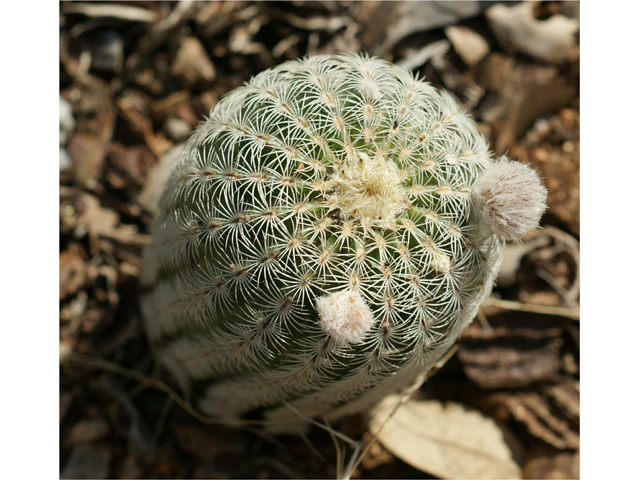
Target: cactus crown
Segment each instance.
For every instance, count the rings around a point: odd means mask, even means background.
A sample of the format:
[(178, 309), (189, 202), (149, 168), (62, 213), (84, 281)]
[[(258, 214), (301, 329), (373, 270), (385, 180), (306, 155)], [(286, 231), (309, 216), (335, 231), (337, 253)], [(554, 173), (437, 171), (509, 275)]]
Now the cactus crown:
[(407, 71), (381, 60), (357, 55), (337, 55), (294, 60), (262, 73), (226, 96), (189, 141), (161, 200), (142, 280), (153, 289), (142, 301), (148, 334), (162, 361), (185, 387), (197, 391), (205, 413), (232, 418), (257, 407), (270, 409), (269, 416), (282, 419), (290, 412), (281, 404), (284, 399), (308, 415), (337, 416), (366, 408), (387, 394), (406, 386), (437, 359), (475, 315), (495, 277), (504, 240), (483, 219), (483, 199), (473, 189), (492, 164), (486, 143), (470, 118), (448, 93), (440, 93)]

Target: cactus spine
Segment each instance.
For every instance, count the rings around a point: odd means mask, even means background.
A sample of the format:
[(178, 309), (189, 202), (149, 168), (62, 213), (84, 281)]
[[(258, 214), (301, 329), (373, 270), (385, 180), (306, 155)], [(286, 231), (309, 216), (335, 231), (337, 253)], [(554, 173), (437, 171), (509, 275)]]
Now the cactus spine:
[[(283, 420), (292, 415), (283, 400), (308, 415), (333, 418), (369, 407), (388, 394), (407, 387), (445, 352), (472, 319), (490, 292), (505, 240), (536, 226), (544, 208), (545, 191), (534, 172), (521, 164), (513, 168), (491, 160), (487, 145), (470, 117), (457, 106), (454, 98), (413, 77), (410, 72), (381, 60), (355, 55), (337, 55), (294, 60), (262, 73), (226, 96), (188, 142), (160, 203), (141, 281), (150, 288), (142, 303), (149, 338), (159, 357), (184, 388), (195, 392), (204, 413), (230, 419), (253, 409), (264, 408), (268, 418)], [(530, 188), (523, 194), (509, 196), (510, 182), (495, 188), (505, 177)], [(490, 175), (496, 164), (503, 170)]]

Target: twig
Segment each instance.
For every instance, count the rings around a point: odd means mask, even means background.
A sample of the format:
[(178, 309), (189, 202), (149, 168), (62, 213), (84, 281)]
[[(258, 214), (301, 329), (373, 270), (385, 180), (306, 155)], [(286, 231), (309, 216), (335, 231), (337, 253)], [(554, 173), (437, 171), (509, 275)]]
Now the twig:
[(203, 423), (243, 427), (247, 425), (259, 425), (263, 426), (267, 425), (280, 424), (287, 421), (242, 420), (238, 419), (234, 420), (213, 418), (205, 416), (198, 412), (189, 404), (173, 389), (166, 384), (160, 381), (152, 379), (145, 375), (128, 369), (109, 361), (93, 357), (72, 353), (67, 358), (64, 362), (69, 362), (85, 368), (94, 368), (118, 374), (141, 383), (145, 385), (167, 393), (172, 400), (192, 416)]
[(573, 258), (575, 265), (575, 278), (573, 284), (566, 291), (566, 298), (577, 302), (580, 289), (580, 244), (578, 240), (566, 232), (552, 226), (547, 226), (526, 236), (527, 240), (546, 235), (554, 239), (558, 244), (550, 250), (550, 258), (554, 256), (562, 251), (566, 251)]
[(342, 467), (343, 463), (342, 458), (342, 452), (336, 438), (333, 434), (333, 430), (330, 425), (327, 419), (325, 417), (324, 422), (331, 437), (336, 453), (336, 478), (342, 478)]
[(158, 419), (152, 440), (151, 445), (149, 449), (149, 458), (153, 457), (158, 444), (159, 438), (165, 426), (167, 417), (173, 403), (173, 399), (168, 395), (162, 409)]
[(324, 462), (325, 460), (321, 453), (315, 448), (304, 432), (305, 431), (299, 431), (298, 433), (311, 452), (319, 461)]
[[(348, 474), (337, 478), (348, 480), (351, 476), (357, 461), (356, 459), (360, 451), (360, 447), (359, 443), (338, 431), (311, 418), (300, 412), (287, 402), (283, 400), (283, 404), (298, 416), (339, 438), (354, 448), (354, 451), (346, 470)], [(341, 468), (337, 471), (341, 474)]]
[(361, 454), (356, 460), (351, 468), (343, 478), (350, 479), (353, 473), (364, 457), (373, 445), (384, 427), (397, 411), (424, 382), (427, 377), (429, 370), (428, 370), (420, 376), (409, 389), (408, 388), (401, 397), (396, 405), (375, 433), (367, 443), (363, 449)]
[(482, 310), (479, 310), (477, 314), (478, 319), (480, 324), (485, 331), (490, 332), (493, 330), (484, 313)]
[(579, 308), (561, 307), (550, 306), (531, 304), (527, 304), (514, 301), (504, 300), (493, 298), (490, 297), (484, 305), (510, 310), (537, 313), (542, 314), (562, 316), (577, 321), (580, 319), (580, 312)]
[(546, 281), (562, 298), (566, 305), (572, 308), (579, 308), (579, 304), (575, 299), (570, 296), (569, 292), (556, 278), (543, 268), (536, 268), (535, 270), (536, 274)]
[(147, 9), (121, 4), (94, 3), (64, 2), (61, 7), (64, 14), (73, 13), (83, 14), (88, 17), (110, 17), (123, 20), (150, 23), (159, 19), (157, 13)]

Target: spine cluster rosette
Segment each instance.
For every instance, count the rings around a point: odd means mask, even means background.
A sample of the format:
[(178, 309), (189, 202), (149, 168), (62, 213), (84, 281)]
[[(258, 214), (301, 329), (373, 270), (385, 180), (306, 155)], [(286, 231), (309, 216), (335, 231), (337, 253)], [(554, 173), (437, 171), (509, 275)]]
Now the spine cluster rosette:
[[(231, 419), (255, 409), (264, 409), (267, 419), (287, 421), (294, 415), (289, 405), (308, 416), (332, 418), (365, 409), (392, 393), (407, 387), (446, 352), (488, 296), (497, 273), (505, 239), (523, 232), (520, 223), (506, 235), (491, 226), (511, 222), (492, 210), (505, 199), (509, 185), (493, 188), (492, 183), (519, 173), (489, 174), (496, 164), (489, 154), (487, 144), (471, 119), (450, 96), (415, 78), (410, 72), (382, 60), (355, 55), (313, 57), (286, 63), (260, 74), (225, 97), (188, 142), (161, 199), (141, 279), (148, 289), (142, 304), (149, 339), (159, 359), (181, 385), (192, 392), (204, 414)], [(528, 210), (527, 227), (536, 226), (544, 207), (539, 180), (534, 213), (522, 204), (506, 213)], [(486, 207), (493, 191), (503, 195)]]

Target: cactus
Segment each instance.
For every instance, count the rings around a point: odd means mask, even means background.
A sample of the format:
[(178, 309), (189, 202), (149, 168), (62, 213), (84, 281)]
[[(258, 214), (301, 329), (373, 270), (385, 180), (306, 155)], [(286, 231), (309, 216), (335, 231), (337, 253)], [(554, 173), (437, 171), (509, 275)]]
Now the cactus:
[(386, 395), (407, 388), (453, 344), (489, 294), (498, 269), (505, 239), (516, 239), (537, 225), (545, 206), (546, 191), (533, 170), (521, 163), (492, 160), (486, 143), (470, 117), (458, 107), (453, 97), (414, 77), (410, 72), (387, 62), (358, 55), (344, 54), (291, 61), (263, 72), (225, 97), (189, 140), (160, 200), (151, 243), (147, 253), (141, 281), (148, 289), (142, 303), (148, 337), (159, 359), (185, 390), (193, 393), (203, 413), (230, 420), (254, 409), (263, 409), (269, 421), (291, 421), (290, 406), (310, 417), (335, 418), (371, 407)]

